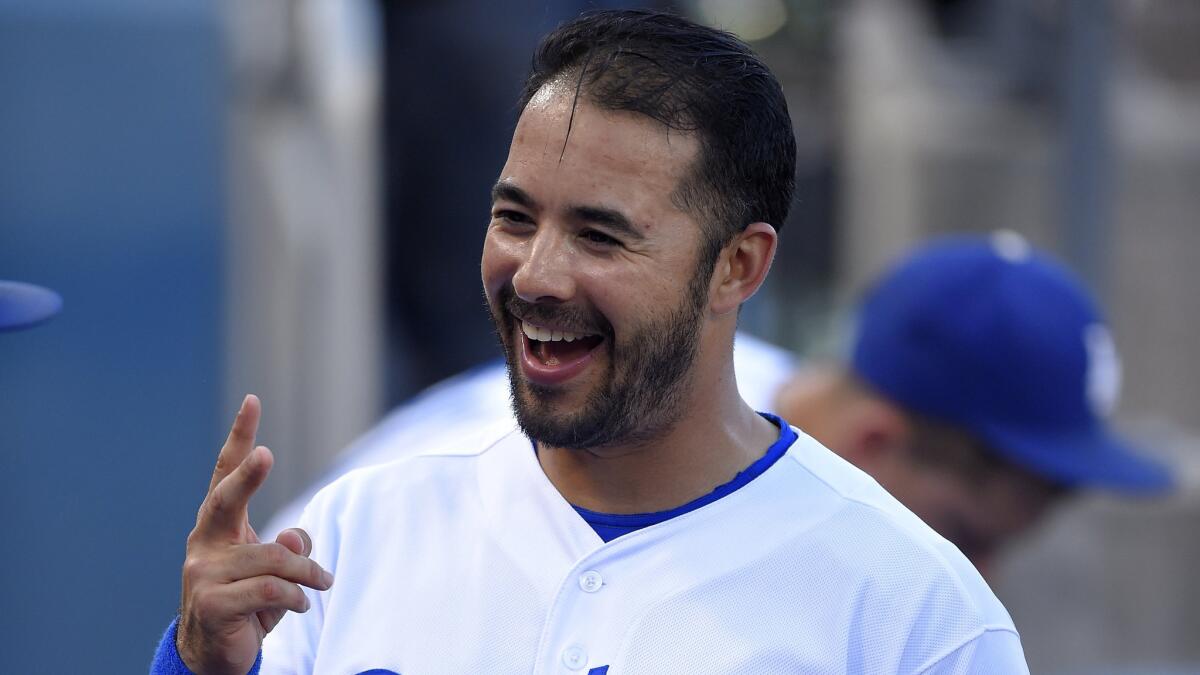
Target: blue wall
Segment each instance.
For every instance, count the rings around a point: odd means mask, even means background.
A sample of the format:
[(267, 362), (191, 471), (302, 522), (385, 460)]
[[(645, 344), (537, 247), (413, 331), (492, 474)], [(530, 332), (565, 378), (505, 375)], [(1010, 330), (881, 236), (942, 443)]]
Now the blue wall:
[(65, 299), (64, 313), (45, 325), (21, 332), (0, 333), (0, 512), (3, 516), (0, 586), (0, 672), (145, 673), (156, 639), (177, 606), (183, 548), (230, 411), (217, 411), (222, 386), (220, 354), (224, 203), (222, 168), (224, 79), (215, 2), (0, 0), (0, 278), (30, 281), (57, 289)]

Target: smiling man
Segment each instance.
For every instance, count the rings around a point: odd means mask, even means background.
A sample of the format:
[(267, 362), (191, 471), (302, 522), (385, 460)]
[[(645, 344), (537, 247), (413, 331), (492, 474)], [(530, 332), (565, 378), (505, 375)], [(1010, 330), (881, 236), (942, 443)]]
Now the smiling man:
[(1012, 621), (965, 558), (858, 470), (775, 416), (757, 413), (739, 397), (732, 363), (738, 307), (759, 288), (770, 266), (791, 198), (795, 147), (783, 95), (776, 80), (743, 43), (669, 14), (602, 11), (557, 28), (538, 48), (508, 158), (496, 184), (482, 259), (483, 285), (506, 357), (517, 428), (486, 428), (404, 461), (351, 473), (317, 494), (295, 528), (262, 545), (246, 521), (246, 503), (270, 470), (271, 454), (254, 446), (258, 400), (248, 397), (223, 449), (188, 547), (181, 614), (162, 644), (157, 672), (244, 673), (649, 673), (1021, 673), (1027, 671)]

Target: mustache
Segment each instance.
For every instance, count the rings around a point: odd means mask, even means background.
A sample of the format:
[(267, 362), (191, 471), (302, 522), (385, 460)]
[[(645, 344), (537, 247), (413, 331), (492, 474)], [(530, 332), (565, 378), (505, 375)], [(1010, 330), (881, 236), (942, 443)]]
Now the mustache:
[(528, 302), (518, 297), (509, 284), (500, 290), (500, 303), (509, 315), (541, 325), (550, 325), (574, 332), (599, 334), (605, 336), (612, 336), (612, 325), (598, 313), (593, 311), (587, 311), (577, 306)]

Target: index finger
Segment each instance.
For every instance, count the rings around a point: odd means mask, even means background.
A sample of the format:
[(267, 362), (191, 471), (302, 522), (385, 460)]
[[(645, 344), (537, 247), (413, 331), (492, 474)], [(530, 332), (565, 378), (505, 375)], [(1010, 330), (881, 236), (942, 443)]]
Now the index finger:
[(228, 436), (220, 451), (209, 485), (208, 494), (212, 493), (216, 485), (240, 465), (253, 449), (257, 430), (261, 414), (261, 404), (256, 395), (248, 394), (244, 399), (232, 425)]

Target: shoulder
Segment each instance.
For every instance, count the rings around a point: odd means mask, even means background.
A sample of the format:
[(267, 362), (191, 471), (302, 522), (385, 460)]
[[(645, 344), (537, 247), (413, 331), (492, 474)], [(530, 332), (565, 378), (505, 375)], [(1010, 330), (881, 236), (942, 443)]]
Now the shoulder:
[[(861, 612), (878, 612), (885, 607), (889, 622), (910, 626), (917, 638), (935, 636), (941, 645), (963, 643), (985, 631), (1015, 632), (1010, 616), (972, 564), (954, 547), (887, 493), (875, 480), (800, 431), (798, 439), (784, 458), (809, 486), (824, 515), (803, 533), (815, 564), (837, 569), (836, 575), (857, 586), (853, 601), (861, 603)], [(937, 626), (937, 631), (925, 631), (928, 626)]]
[(735, 336), (734, 349), (735, 366), (743, 366), (757, 368), (772, 366), (784, 366), (790, 368), (794, 368), (798, 361), (797, 357), (790, 351), (744, 332), (738, 331)]
[(488, 363), (431, 386), (412, 400), (392, 410), (377, 424), (343, 451), (334, 464), (329, 480), (357, 468), (385, 462), (458, 442), (464, 433), (512, 421), (507, 380), (503, 364)]
[(735, 337), (734, 348), (734, 367), (739, 390), (743, 398), (756, 410), (775, 410), (775, 397), (779, 390), (797, 369), (799, 362), (795, 355), (787, 350), (769, 343), (746, 333), (738, 332)]
[(383, 445), (398, 437), (425, 435), (433, 428), (450, 426), (456, 428), (466, 425), (486, 424), (511, 418), (506, 371), (503, 365), (489, 362), (431, 386), (409, 401), (392, 410), (373, 428), (357, 442), (356, 446)]
[(450, 489), (466, 480), (475, 480), (476, 461), (505, 441), (512, 443), (525, 441), (512, 419), (501, 419), (463, 429), (452, 429), (435, 439), (428, 439), (420, 450), (389, 462), (353, 469), (320, 490), (305, 509), (304, 521), (321, 520), (323, 514), (363, 511), (365, 518), (372, 511), (386, 511), (380, 506), (417, 499), (434, 491)]
[(371, 566), (373, 560), (402, 558), (415, 542), (444, 539), (450, 533), (480, 523), (481, 503), (480, 478), (484, 460), (501, 449), (515, 450), (517, 445), (529, 441), (511, 423), (494, 425), (463, 436), (459, 442), (382, 464), (357, 469), (342, 476), (320, 490), (304, 508), (298, 524), (309, 533), (313, 543), (312, 558), (337, 576), (346, 564)]

